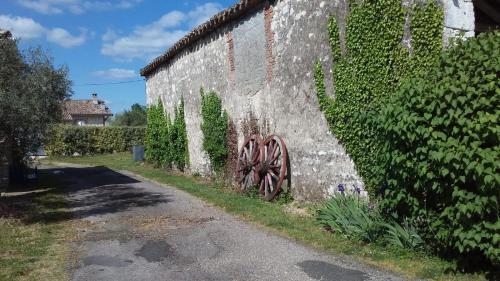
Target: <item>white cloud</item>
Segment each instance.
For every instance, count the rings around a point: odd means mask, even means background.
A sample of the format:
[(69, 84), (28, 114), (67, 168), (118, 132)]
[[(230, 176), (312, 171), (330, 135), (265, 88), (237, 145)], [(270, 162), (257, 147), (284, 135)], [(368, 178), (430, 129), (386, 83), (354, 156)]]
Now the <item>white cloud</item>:
[(172, 11), (164, 15), (157, 20), (149, 24), (135, 27), (131, 34), (120, 36), (112, 30), (108, 29), (106, 33), (102, 36), (104, 42), (100, 52), (104, 55), (110, 56), (119, 61), (130, 61), (136, 59), (143, 59), (148, 60), (156, 57), (181, 38), (188, 32), (179, 26), (186, 24), (191, 28), (205, 21), (222, 9), (221, 5), (217, 3), (206, 3), (186, 13), (179, 11)]
[(46, 28), (41, 25), (30, 18), (18, 17), (13, 17), (9, 15), (0, 15), (0, 28), (10, 30), (15, 38), (25, 39), (26, 40), (43, 37), (48, 41), (59, 45), (66, 48), (76, 47), (83, 44), (86, 40), (87, 31), (83, 29), (79, 36), (75, 36), (71, 34), (66, 30), (62, 28)]
[(16, 17), (12, 17), (8, 15), (0, 15), (0, 28), (4, 29), (9, 30), (13, 33), (14, 37), (18, 38), (29, 39), (38, 38), (44, 35), (45, 31), (44, 27), (30, 18)]
[(109, 79), (116, 80), (132, 78), (137, 77), (137, 75), (134, 70), (125, 69), (117, 68), (113, 68), (106, 70), (102, 70), (96, 71), (92, 73), (93, 76), (105, 79)]
[(74, 36), (70, 34), (67, 30), (60, 28), (53, 28), (55, 29), (48, 30), (47, 33), (47, 41), (55, 43), (63, 47), (68, 48), (75, 47), (81, 45), (85, 42), (86, 38), (86, 33), (85, 29), (79, 36)]
[(104, 1), (68, 0), (17, 0), (18, 4), (42, 14), (60, 14), (67, 11), (74, 14), (81, 14), (88, 11), (100, 11), (118, 9), (129, 9), (142, 2), (144, 0), (112, 0)]
[(104, 41), (111, 41), (117, 38), (118, 38), (118, 34), (113, 30), (108, 28), (106, 32), (102, 35), (101, 39)]
[(189, 24), (193, 27), (197, 26), (205, 22), (222, 9), (221, 5), (217, 3), (212, 3), (210, 2), (203, 5), (197, 7), (193, 10), (189, 12), (188, 11)]

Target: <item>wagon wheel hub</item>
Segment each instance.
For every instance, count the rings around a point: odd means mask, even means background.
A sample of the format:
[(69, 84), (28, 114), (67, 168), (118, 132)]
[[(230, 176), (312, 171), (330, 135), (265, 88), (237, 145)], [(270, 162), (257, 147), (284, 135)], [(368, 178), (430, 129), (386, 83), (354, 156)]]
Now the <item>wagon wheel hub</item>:
[(255, 185), (259, 186), (259, 191), (265, 200), (270, 201), (281, 191), (283, 182), (288, 175), (288, 161), (287, 150), (283, 139), (275, 135), (268, 136), (264, 141), (259, 135), (253, 135), (245, 139), (244, 143), (240, 151), (238, 165), (238, 175), (240, 190), (247, 191)]
[(259, 176), (263, 177), (263, 176), (267, 174), (269, 169), (270, 169), (271, 165), (270, 161), (268, 160), (263, 162), (258, 165), (258, 172)]

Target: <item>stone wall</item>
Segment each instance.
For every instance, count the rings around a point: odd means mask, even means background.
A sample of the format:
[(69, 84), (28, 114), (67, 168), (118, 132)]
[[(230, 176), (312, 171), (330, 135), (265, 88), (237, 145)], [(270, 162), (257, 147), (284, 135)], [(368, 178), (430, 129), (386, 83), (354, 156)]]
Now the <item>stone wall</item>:
[[(352, 161), (336, 138), (331, 134), (323, 114), (320, 110), (315, 92), (313, 76), (313, 66), (318, 57), (329, 70), (331, 65), (327, 29), (327, 18), (332, 14), (337, 16), (342, 36), (345, 25), (345, 16), (348, 11), (346, 0), (328, 1), (280, 0), (270, 6), (265, 5), (237, 21), (222, 26), (185, 49), (164, 65), (147, 75), (146, 91), (148, 104), (155, 103), (160, 98), (171, 114), (183, 95), (185, 102), (186, 121), (189, 145), (190, 168), (192, 172), (210, 173), (210, 165), (202, 147), (200, 88), (216, 91), (221, 97), (224, 106), (237, 129), (239, 146), (244, 141), (243, 128), (255, 118), (262, 134), (274, 133), (283, 137), (288, 148), (291, 166), (291, 189), (296, 199), (313, 200), (332, 195), (340, 182), (350, 187), (363, 185)], [(331, 73), (326, 73), (327, 85), (331, 88)]]
[(464, 37), (471, 37), (475, 35), (475, 24), (474, 9), (472, 0), (443, 0), (443, 5), (445, 16), (444, 28), (443, 33), (443, 42), (445, 46), (448, 45), (450, 39), (459, 35), (463, 34)]

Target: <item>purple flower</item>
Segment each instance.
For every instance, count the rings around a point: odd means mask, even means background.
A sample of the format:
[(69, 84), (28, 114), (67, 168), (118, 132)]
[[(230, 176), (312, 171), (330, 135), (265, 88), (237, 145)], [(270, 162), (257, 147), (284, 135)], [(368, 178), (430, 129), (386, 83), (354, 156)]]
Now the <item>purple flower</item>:
[(343, 193), (345, 191), (345, 187), (344, 184), (339, 184), (338, 187), (339, 192)]
[(354, 187), (354, 191), (358, 194), (360, 194), (361, 190), (357, 185), (353, 185)]

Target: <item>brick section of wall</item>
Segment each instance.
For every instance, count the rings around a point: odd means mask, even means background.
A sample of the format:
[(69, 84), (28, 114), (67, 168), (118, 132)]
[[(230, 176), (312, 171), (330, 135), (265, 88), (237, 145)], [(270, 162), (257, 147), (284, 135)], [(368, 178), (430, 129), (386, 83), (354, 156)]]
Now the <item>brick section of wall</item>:
[(264, 22), (265, 26), (266, 46), (266, 64), (267, 80), (268, 82), (272, 81), (273, 77), (273, 70), (275, 63), (275, 59), (273, 54), (274, 34), (271, 27), (273, 18), (273, 6), (266, 2), (264, 9)]
[(232, 34), (231, 32), (227, 32), (226, 34), (227, 50), (228, 48), (227, 57), (229, 69), (228, 74), (229, 87), (230, 89), (234, 89), (235, 83), (235, 74), (234, 53), (234, 43), (233, 39)]

